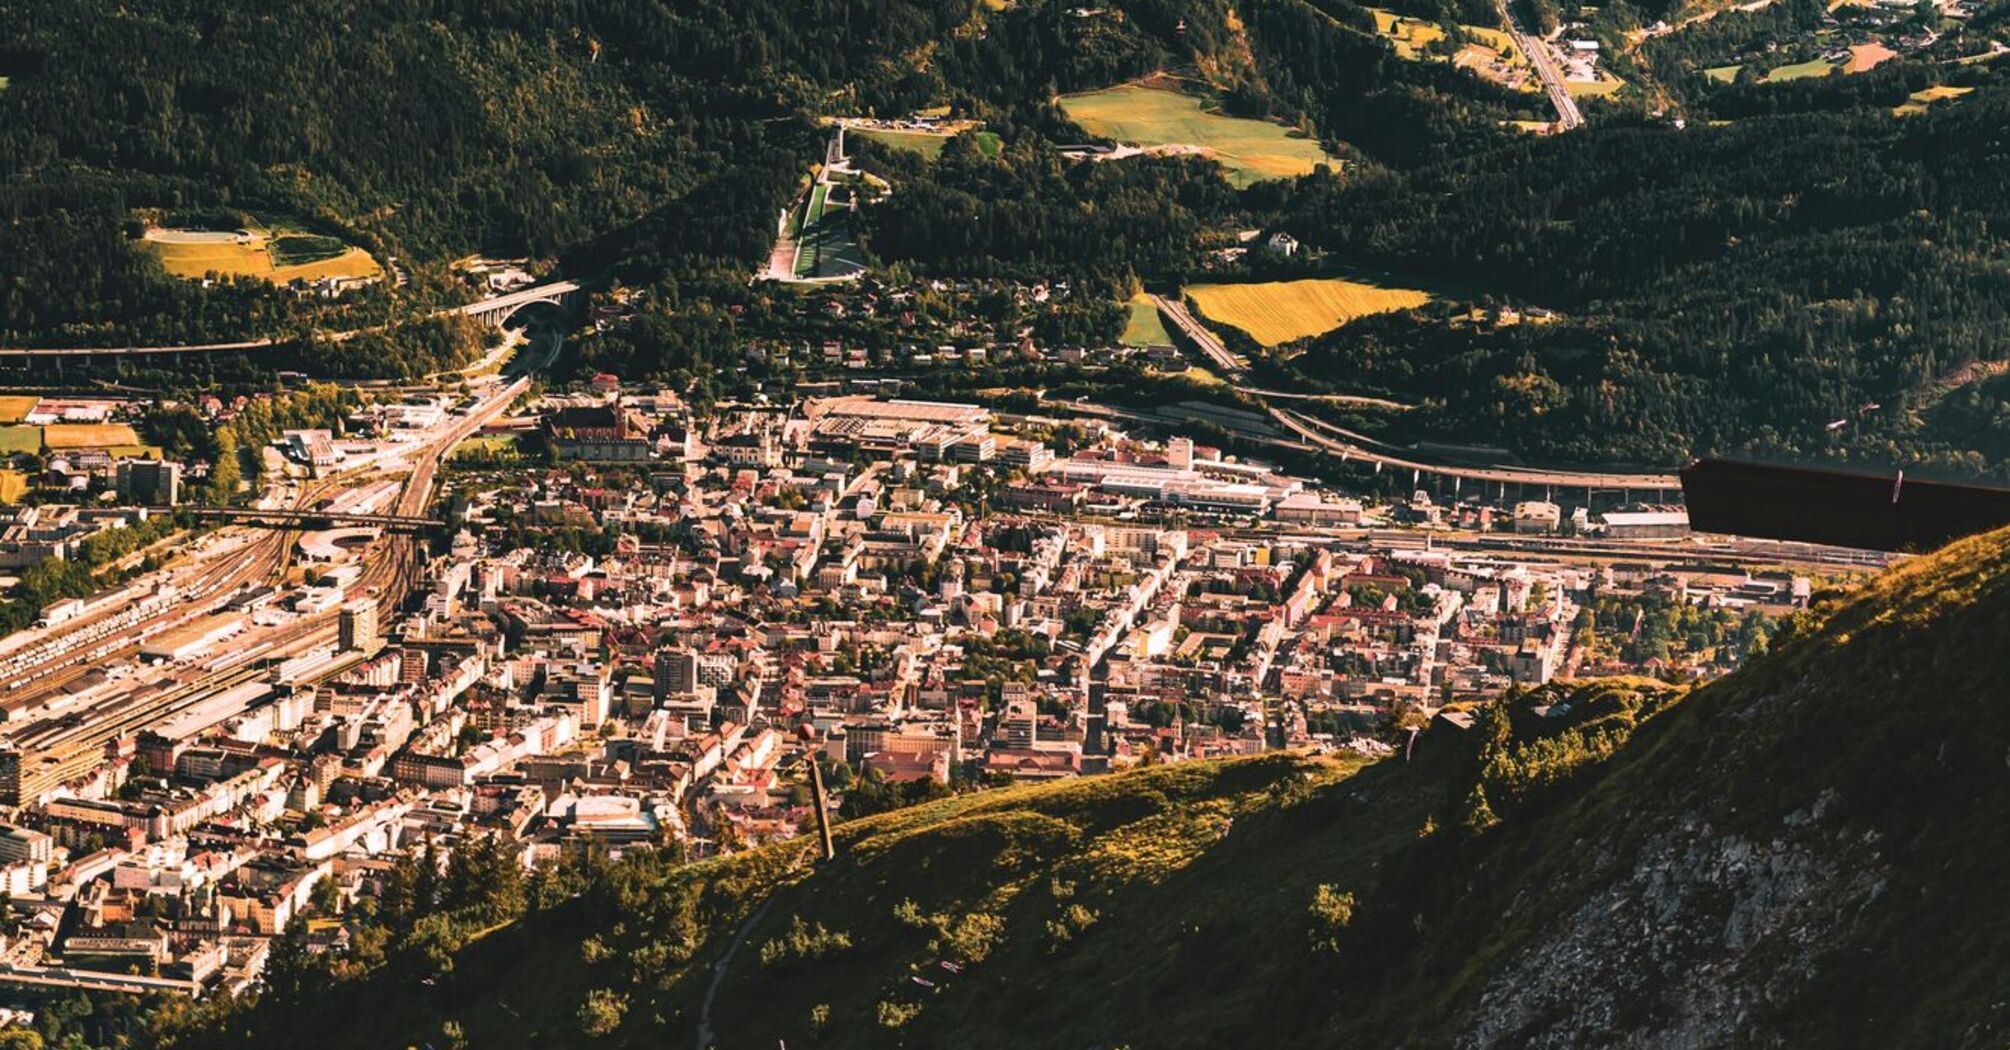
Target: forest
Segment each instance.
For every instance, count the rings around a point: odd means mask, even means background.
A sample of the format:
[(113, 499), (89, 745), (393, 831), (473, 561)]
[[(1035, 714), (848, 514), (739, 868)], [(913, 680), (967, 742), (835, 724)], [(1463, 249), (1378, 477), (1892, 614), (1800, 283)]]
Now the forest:
[(1877, 463), (1905, 459), (1964, 474), (2004, 468), (1976, 451), (1963, 427), (1943, 425), (1938, 401), (1973, 366), (2010, 357), (2004, 324), (2010, 304), (2010, 245), (2003, 237), (2010, 179), (2000, 158), (2010, 146), (2010, 106), (1984, 92), (1970, 102), (1906, 120), (1875, 112), (1808, 114), (1679, 131), (1664, 125), (1606, 128), (1345, 184), (1305, 178), (1292, 186), (1284, 223), (1304, 240), (1379, 266), (1465, 284), (1472, 299), (1540, 306), (1556, 314), (1550, 323), (1462, 324), (1451, 306), (1367, 319), (1306, 343), (1281, 369), (1298, 382), (1414, 398), (1424, 406), (1406, 424), (1547, 459), (1674, 464), (1694, 454), (1811, 456)]

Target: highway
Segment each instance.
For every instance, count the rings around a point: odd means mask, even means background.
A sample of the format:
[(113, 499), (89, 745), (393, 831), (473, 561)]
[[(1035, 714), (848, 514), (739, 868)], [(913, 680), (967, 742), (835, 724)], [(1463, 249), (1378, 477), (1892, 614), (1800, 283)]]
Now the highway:
[(1681, 479), (1674, 474), (1584, 471), (1541, 468), (1501, 467), (1478, 467), (1428, 462), (1381, 448), (1372, 448), (1356, 435), (1334, 436), (1337, 429), (1296, 412), (1272, 407), (1269, 414), (1311, 446), (1346, 460), (1354, 460), (1466, 481), (1573, 489), (1680, 492)]
[(1569, 131), (1583, 126), (1584, 121), (1575, 100), (1570, 94), (1547, 44), (1531, 37), (1521, 29), (1510, 8), (1509, 0), (1494, 0), (1501, 21), (1511, 35), (1516, 45), (1528, 59), (1558, 115), (1558, 130)]
[(1232, 353), (1216, 335), (1198, 322), (1179, 300), (1154, 294), (1149, 297), (1162, 315), (1169, 320), (1200, 348), (1203, 354), (1232, 381), (1248, 370), (1247, 363)]
[[(12, 358), (38, 358), (232, 352), (263, 348), (293, 340), (293, 335), (234, 341), (176, 345), (24, 348), (0, 346), (0, 360)], [(520, 307), (537, 302), (555, 303), (587, 286), (580, 281), (559, 280), (485, 298), (469, 304), (432, 311), (428, 316), (438, 317), (457, 313), (480, 319), (504, 319)], [(387, 326), (380, 325), (322, 335), (325, 340), (341, 341), (364, 333), (383, 330)]]

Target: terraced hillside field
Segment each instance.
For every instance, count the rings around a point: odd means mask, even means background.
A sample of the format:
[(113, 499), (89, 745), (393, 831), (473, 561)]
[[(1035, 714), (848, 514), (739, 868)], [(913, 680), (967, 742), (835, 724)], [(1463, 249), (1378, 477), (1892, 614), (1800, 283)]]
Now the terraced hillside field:
[(1293, 177), (1308, 174), (1320, 163), (1338, 167), (1340, 162), (1325, 151), (1318, 142), (1270, 121), (1232, 117), (1209, 109), (1207, 100), (1177, 92), (1129, 84), (1093, 92), (1061, 96), (1059, 103), (1068, 117), (1090, 134), (1147, 150), (1189, 150), (1221, 161), (1234, 185), (1245, 186), (1264, 179)]
[(1428, 292), (1361, 279), (1315, 278), (1288, 281), (1240, 284), (1208, 284), (1189, 286), (1186, 291), (1209, 321), (1237, 327), (1268, 348), (1326, 332), (1359, 317), (1422, 306), (1432, 298)]

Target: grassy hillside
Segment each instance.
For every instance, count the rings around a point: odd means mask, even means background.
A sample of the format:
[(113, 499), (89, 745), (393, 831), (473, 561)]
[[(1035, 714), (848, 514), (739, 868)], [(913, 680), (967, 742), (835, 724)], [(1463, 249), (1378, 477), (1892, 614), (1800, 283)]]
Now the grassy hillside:
[(170, 1043), (188, 1048), (250, 1038), (259, 1045), (684, 1046), (747, 1046), (1189, 1047), (1240, 1046), (1996, 1046), (2010, 1019), (1995, 978), (2010, 968), (2010, 924), (1994, 898), (2007, 851), (1996, 831), (2010, 815), (2010, 708), (1997, 701), (2002, 661), (1993, 645), (2010, 625), (2010, 533), (1960, 543), (1796, 621), (1771, 653), (1725, 681), (1692, 691), (1634, 679), (1552, 687), (1479, 710), (1472, 729), (1428, 732), (1408, 762), (1286, 755), (1145, 769), (1131, 774), (952, 799), (841, 826), (837, 862), (813, 867), (803, 846), (781, 846), (684, 867), (625, 864), (594, 873), (577, 891), (531, 890), (546, 903), (453, 953), (337, 984), (287, 1011), (255, 1010)]

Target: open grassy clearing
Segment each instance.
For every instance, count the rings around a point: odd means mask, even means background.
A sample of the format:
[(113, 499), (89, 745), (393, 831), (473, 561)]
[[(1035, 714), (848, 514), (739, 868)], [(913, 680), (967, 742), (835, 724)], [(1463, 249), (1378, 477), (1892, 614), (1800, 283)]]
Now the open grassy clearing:
[(21, 422), (34, 408), (40, 401), (39, 395), (0, 395), (0, 423), (10, 424)]
[(16, 503), (24, 496), (27, 490), (28, 475), (24, 472), (11, 470), (0, 470), (0, 503)]
[(1836, 64), (1820, 57), (1803, 62), (1781, 66), (1769, 71), (1762, 79), (1767, 83), (1775, 83), (1807, 78), (1826, 76), (1840, 67)]
[(1243, 187), (1264, 179), (1293, 177), (1306, 174), (1322, 163), (1336, 167), (1340, 164), (1315, 141), (1270, 121), (1231, 117), (1208, 110), (1205, 100), (1171, 91), (1129, 84), (1098, 91), (1060, 97), (1060, 104), (1068, 117), (1089, 133), (1141, 148), (1180, 147), (1192, 148), (1223, 163), (1233, 184)]
[(26, 453), (31, 455), (39, 452), (42, 446), (42, 428), (38, 426), (17, 425), (0, 427), (0, 454)]
[(1147, 295), (1142, 292), (1132, 297), (1126, 304), (1128, 312), (1125, 328), (1119, 340), (1122, 345), (1138, 347), (1174, 345), (1172, 340), (1155, 305)]
[(210, 275), (256, 277), (276, 283), (324, 278), (375, 278), (382, 272), (375, 259), (362, 249), (350, 246), (333, 237), (295, 232), (256, 230), (224, 231), (157, 229), (148, 229), (143, 242), (174, 276), (193, 279)]
[(133, 427), (126, 423), (110, 424), (51, 424), (41, 428), (43, 443), (52, 449), (95, 448), (108, 448), (114, 446), (139, 446), (142, 442)]
[(939, 156), (951, 136), (944, 134), (910, 131), (871, 129), (855, 129), (847, 132), (849, 136), (861, 137), (886, 146), (919, 154), (931, 160)]
[(1266, 348), (1324, 333), (1361, 316), (1419, 307), (1433, 298), (1430, 293), (1367, 279), (1317, 278), (1278, 282), (1192, 285), (1185, 290), (1210, 321), (1239, 328)]
[(1423, 20), (1399, 15), (1386, 9), (1372, 8), (1378, 33), (1390, 40), (1399, 57), (1412, 61), (1420, 60), (1425, 57), (1425, 49), (1445, 38), (1445, 32), (1439, 25)]
[(1966, 86), (1935, 85), (1913, 93), (1909, 96), (1907, 101), (1893, 108), (1894, 116), (1908, 116), (1922, 114), (1934, 103), (1960, 98), (1974, 91), (1974, 87)]
[(454, 446), (449, 458), (458, 458), (465, 455), (511, 455), (521, 451), (518, 434), (479, 434), (468, 437)]

